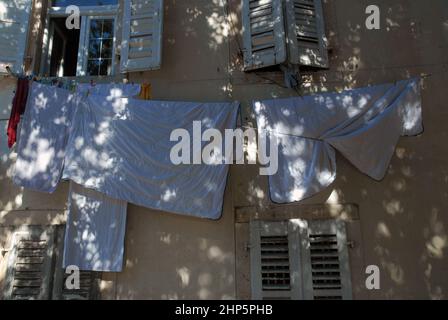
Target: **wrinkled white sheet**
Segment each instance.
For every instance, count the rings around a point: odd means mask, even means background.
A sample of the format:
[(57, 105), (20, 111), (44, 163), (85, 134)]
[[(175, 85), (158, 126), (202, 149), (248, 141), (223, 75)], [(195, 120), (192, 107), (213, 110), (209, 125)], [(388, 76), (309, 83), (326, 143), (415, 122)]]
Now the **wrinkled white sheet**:
[(26, 108), (21, 124), (17, 147), (17, 158), (13, 175), (13, 181), (17, 185), (38, 191), (51, 193), (56, 189), (57, 185), (61, 178), (65, 154), (65, 149), (68, 138), (69, 130), (72, 116), (76, 107), (74, 103), (75, 97), (66, 90), (39, 84), (34, 82), (31, 86)]
[(82, 95), (98, 95), (110, 98), (120, 98), (118, 97), (132, 98), (139, 95), (141, 88), (141, 84), (130, 84), (132, 83), (125, 84), (121, 83), (117, 84), (112, 83), (110, 84), (105, 84), (101, 83), (93, 85), (89, 83), (85, 83), (79, 84), (77, 86), (76, 92)]
[(90, 271), (121, 272), (123, 267), (124, 244), (126, 228), (126, 224), (127, 202), (120, 200), (112, 199), (103, 194), (90, 190), (71, 182), (70, 186), (68, 212), (65, 235), (65, 239), (63, 261), (64, 268), (71, 265), (75, 265), (81, 270)]
[(279, 170), (275, 175), (269, 176), (269, 184), (271, 200), (277, 203), (288, 203), (302, 200), (314, 195), (327, 187), (336, 179), (336, 162), (335, 149), (339, 151), (358, 169), (373, 179), (380, 180), (384, 177), (400, 136), (412, 136), (423, 132), (420, 87), (418, 78), (391, 84), (379, 85), (336, 93), (327, 93), (295, 98), (255, 101), (254, 108), (257, 119), (258, 129), (276, 137), (279, 142)]
[(223, 133), (226, 128), (235, 129), (239, 103), (204, 103), (145, 101), (122, 98), (104, 100), (97, 96), (89, 96), (80, 103), (74, 118), (72, 129), (68, 144), (65, 162), (64, 177), (86, 187), (103, 193), (113, 198), (146, 207), (180, 214), (213, 219), (218, 219), (221, 215), (229, 165), (173, 165), (170, 159), (170, 150), (177, 142), (170, 142), (170, 133), (177, 128), (183, 128), (189, 131), (192, 139), (193, 121), (203, 121), (203, 131), (209, 128), (216, 128)]

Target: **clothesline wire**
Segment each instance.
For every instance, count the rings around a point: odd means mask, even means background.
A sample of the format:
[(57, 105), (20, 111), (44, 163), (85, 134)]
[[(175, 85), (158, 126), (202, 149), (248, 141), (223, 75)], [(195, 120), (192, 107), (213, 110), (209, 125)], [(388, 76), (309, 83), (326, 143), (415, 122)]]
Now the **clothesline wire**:
[[(290, 136), (290, 137), (306, 139), (311, 140), (318, 142), (324, 142), (324, 139), (308, 137), (309, 136), (304, 136), (291, 134), (283, 133), (277, 133), (286, 136)], [(272, 130), (265, 129), (261, 129), (256, 127), (252, 127), (247, 125), (243, 125), (238, 128), (245, 129), (250, 129), (255, 131), (258, 132), (262, 131), (272, 133), (276, 133)]]

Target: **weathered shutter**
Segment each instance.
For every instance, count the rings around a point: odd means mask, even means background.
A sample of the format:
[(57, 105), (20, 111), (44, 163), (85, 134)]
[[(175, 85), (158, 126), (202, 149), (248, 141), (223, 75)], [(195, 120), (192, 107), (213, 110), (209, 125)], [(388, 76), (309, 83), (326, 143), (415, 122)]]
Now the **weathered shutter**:
[(287, 41), (289, 52), (289, 62), (293, 64), (325, 68), (328, 68), (328, 54), (326, 41), (322, 2), (321, 0), (286, 0), (286, 6)]
[(252, 299), (261, 300), (266, 299), (270, 300), (275, 299), (301, 299), (299, 259), (300, 253), (300, 244), (298, 236), (298, 231), (293, 225), (288, 222), (274, 222), (252, 221), (250, 234), (251, 242), (250, 246)]
[(61, 275), (61, 281), (56, 284), (53, 289), (53, 300), (97, 300), (99, 296), (99, 289), (100, 275), (98, 272), (86, 271), (80, 271), (80, 289), (67, 289), (66, 285), (66, 281), (69, 275), (65, 273), (65, 269), (59, 268), (57, 272)]
[(6, 66), (9, 66), (13, 72), (21, 73), (23, 65), (26, 47), (28, 31), (29, 20), (31, 9), (32, 0), (0, 0), (0, 74), (6, 73)]
[(303, 222), (309, 226), (301, 229), (302, 259), (301, 267), (303, 271), (304, 298), (310, 300), (337, 300), (342, 299), (347, 300), (352, 299), (351, 280), (348, 251), (345, 226), (344, 222), (339, 220), (312, 220), (314, 221)]
[(5, 299), (34, 300), (50, 299), (53, 273), (52, 270), (54, 262), (54, 248), (55, 236), (54, 227), (28, 226), (20, 229), (13, 238), (14, 242), (12, 251), (9, 253), (8, 264), (5, 287)]
[(285, 34), (283, 14), (282, 0), (243, 0), (242, 14), (244, 49), (244, 67), (246, 71), (279, 64), (286, 62), (286, 51)]
[(66, 281), (69, 276), (62, 267), (64, 244), (64, 238), (65, 226), (59, 226), (57, 236), (56, 265), (54, 275), (54, 280), (52, 294), (52, 299), (57, 300), (95, 300), (99, 298), (99, 292), (101, 273), (89, 271), (80, 271), (80, 289), (68, 289), (66, 286)]
[(123, 25), (123, 31), (121, 51), (121, 72), (128, 72), (152, 70), (161, 68), (162, 44), (163, 12), (163, 0), (124, 0)]

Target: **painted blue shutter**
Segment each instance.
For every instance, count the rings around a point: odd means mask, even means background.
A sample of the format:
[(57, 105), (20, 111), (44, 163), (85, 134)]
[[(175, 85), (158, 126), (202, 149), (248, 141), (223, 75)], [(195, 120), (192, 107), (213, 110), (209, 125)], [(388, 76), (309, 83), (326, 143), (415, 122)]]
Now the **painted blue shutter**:
[(328, 68), (328, 60), (327, 41), (325, 35), (325, 29), (322, 2), (321, 0), (285, 0), (286, 10), (287, 38), (289, 58), (288, 59), (290, 63), (298, 65), (310, 66), (324, 68)]
[(23, 64), (27, 41), (29, 21), (32, 3), (32, 0), (0, 0), (0, 74), (6, 73), (6, 66), (9, 66), (13, 72), (19, 73), (23, 73)]
[(242, 17), (243, 28), (244, 58), (244, 69), (247, 71), (280, 64), (286, 61), (286, 48), (282, 0), (243, 0)]
[(162, 42), (163, 20), (163, 0), (124, 0), (123, 25), (123, 32), (121, 50), (121, 72), (127, 72), (142, 71), (160, 69), (162, 57)]

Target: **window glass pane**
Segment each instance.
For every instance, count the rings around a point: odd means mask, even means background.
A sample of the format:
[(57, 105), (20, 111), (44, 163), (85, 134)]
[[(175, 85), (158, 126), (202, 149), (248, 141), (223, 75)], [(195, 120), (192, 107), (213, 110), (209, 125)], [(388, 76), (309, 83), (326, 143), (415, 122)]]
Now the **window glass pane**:
[(89, 50), (88, 52), (89, 58), (100, 58), (101, 46), (101, 40), (90, 40), (89, 43)]
[(114, 24), (114, 20), (110, 19), (91, 19), (90, 22), (89, 37), (88, 58), (87, 73), (92, 76), (105, 75), (110, 75), (112, 67), (113, 51)]
[(91, 20), (90, 27), (90, 36), (89, 34), (90, 39), (97, 39), (101, 38), (102, 34), (102, 20)]
[(57, 7), (63, 7), (71, 5), (84, 6), (92, 6), (107, 5), (118, 4), (118, 0), (53, 0), (52, 2), (52, 6)]
[(113, 20), (104, 20), (103, 23), (103, 31), (102, 38), (107, 39), (112, 39), (113, 37)]
[(112, 56), (112, 52), (113, 40), (103, 40), (102, 43), (101, 54), (101, 58), (105, 58), (105, 59), (113, 57)]
[(88, 75), (94, 76), (99, 75), (99, 66), (100, 60), (88, 60), (87, 71)]
[(99, 75), (109, 75), (111, 72), (111, 59), (107, 59), (105, 60), (101, 60), (100, 62), (100, 66)]

